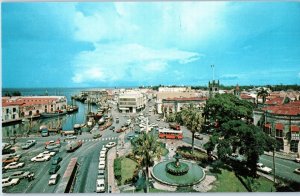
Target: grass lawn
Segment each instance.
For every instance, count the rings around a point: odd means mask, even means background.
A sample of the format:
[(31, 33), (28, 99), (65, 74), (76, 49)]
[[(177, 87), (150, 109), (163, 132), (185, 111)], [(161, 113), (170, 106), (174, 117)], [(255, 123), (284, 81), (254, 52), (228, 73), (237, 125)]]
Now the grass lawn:
[(168, 149), (164, 148), (162, 150), (162, 156), (166, 156), (169, 152)]
[(214, 183), (215, 187), (210, 191), (213, 192), (247, 192), (247, 190), (235, 175), (233, 172), (227, 170), (221, 169), (221, 174), (217, 174), (217, 181)]
[[(248, 192), (247, 190), (241, 182), (235, 175), (234, 172), (223, 169), (221, 169), (221, 174), (217, 174), (217, 180), (214, 184), (214, 188), (209, 192)], [(273, 191), (273, 192), (277, 189), (273, 186), (273, 182), (263, 177), (259, 177), (258, 179), (255, 179), (256, 187), (256, 192), (269, 192)]]
[(125, 180), (132, 178), (136, 167), (137, 165), (138, 164), (134, 161), (128, 158), (123, 158), (121, 162), (121, 180), (122, 178), (121, 182), (122, 186), (124, 184)]

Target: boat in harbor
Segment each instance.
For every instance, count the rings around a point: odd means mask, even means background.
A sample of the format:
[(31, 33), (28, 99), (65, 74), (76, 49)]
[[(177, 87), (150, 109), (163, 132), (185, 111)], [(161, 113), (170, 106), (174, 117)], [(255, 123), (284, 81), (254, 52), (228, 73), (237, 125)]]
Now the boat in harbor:
[(66, 111), (67, 111), (68, 114), (75, 112), (77, 112), (79, 108), (78, 106), (74, 105), (75, 106), (69, 105), (71, 106), (68, 106)]
[(41, 118), (47, 118), (56, 117), (62, 115), (67, 114), (67, 111), (65, 110), (61, 110), (51, 113), (46, 112), (48, 113), (42, 113), (40, 114)]

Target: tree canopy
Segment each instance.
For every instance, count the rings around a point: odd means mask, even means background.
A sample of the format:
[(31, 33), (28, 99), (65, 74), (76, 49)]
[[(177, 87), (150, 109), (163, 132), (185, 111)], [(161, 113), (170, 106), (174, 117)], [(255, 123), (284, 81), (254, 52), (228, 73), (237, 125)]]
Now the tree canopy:
[(236, 120), (244, 118), (245, 120), (249, 120), (252, 119), (252, 114), (253, 104), (247, 101), (243, 100), (242, 100), (231, 94), (217, 94), (215, 97), (208, 100), (204, 109), (204, 113), (207, 119), (209, 119), (213, 121), (217, 121), (220, 125), (231, 120)]

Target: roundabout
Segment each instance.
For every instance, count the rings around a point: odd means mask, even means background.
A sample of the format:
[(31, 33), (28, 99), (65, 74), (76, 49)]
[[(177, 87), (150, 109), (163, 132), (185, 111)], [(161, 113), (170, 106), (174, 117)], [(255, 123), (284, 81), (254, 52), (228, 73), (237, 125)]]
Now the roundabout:
[(167, 185), (174, 186), (184, 187), (185, 186), (191, 186), (197, 184), (203, 180), (205, 176), (205, 173), (203, 169), (195, 163), (189, 161), (183, 160), (185, 161), (180, 161), (178, 160), (182, 158), (180, 157), (182, 156), (177, 153), (174, 155), (175, 161), (164, 161), (157, 164), (153, 166), (152, 174), (153, 178), (157, 180), (157, 181)]

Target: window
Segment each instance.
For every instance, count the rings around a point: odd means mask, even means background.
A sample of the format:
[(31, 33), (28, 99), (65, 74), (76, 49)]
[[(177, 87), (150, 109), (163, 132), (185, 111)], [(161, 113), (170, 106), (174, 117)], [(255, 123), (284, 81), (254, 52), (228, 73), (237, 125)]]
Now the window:
[(9, 109), (7, 107), (6, 111), (7, 115), (9, 113)]
[(297, 140), (291, 140), (290, 146), (290, 150), (293, 152), (297, 153), (298, 151), (298, 147), (299, 141)]
[(16, 112), (16, 108), (13, 108), (13, 112)]
[(276, 129), (276, 137), (283, 137), (283, 130), (280, 130)]

